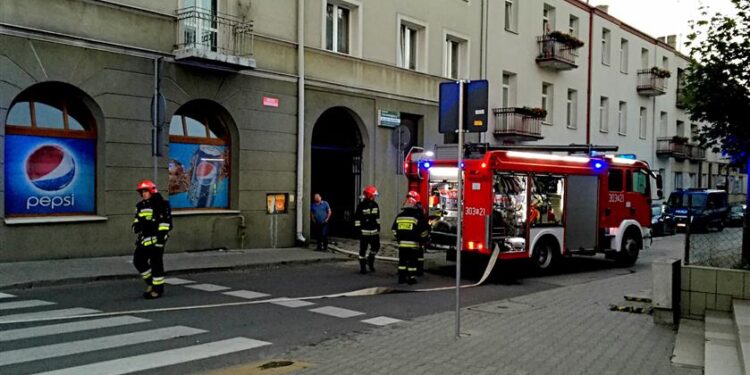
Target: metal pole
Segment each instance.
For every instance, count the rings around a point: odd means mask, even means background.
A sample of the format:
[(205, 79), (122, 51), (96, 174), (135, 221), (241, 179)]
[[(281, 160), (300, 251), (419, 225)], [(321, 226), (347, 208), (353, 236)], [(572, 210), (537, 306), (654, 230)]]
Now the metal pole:
[(687, 194), (688, 198), (687, 209), (687, 215), (686, 234), (684, 254), (684, 264), (689, 266), (690, 262), (690, 243), (692, 220), (692, 194)]
[(159, 77), (159, 57), (154, 60), (154, 93), (152, 103), (152, 145), (153, 167), (153, 179), (154, 183), (158, 183), (158, 128), (158, 103), (159, 89), (158, 85)]
[(456, 256), (456, 308), (455, 334), (456, 338), (460, 338), (460, 297), (461, 265), (462, 236), (463, 196), (463, 154), (464, 132), (463, 128), (464, 112), (464, 86), (465, 82), (462, 79), (459, 83), (458, 123), (458, 170), (457, 219), (457, 233)]

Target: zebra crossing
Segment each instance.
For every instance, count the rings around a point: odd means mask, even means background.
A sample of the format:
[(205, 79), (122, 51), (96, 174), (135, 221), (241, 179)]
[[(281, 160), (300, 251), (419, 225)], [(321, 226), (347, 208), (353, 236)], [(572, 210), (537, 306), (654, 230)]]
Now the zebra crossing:
[[(200, 337), (207, 334), (208, 330), (178, 324), (155, 327), (153, 321), (144, 317), (131, 315), (97, 316), (109, 313), (85, 307), (62, 307), (55, 302), (36, 299), (21, 299), (12, 294), (0, 293), (0, 373), (73, 374), (124, 374), (160, 368), (247, 351), (272, 345), (273, 343), (256, 338), (246, 337), (216, 338), (208, 342)], [(366, 313), (333, 306), (322, 306), (310, 300), (274, 297), (267, 293), (212, 284), (204, 284), (185, 279), (167, 278), (167, 284), (193, 289), (195, 293), (215, 293), (242, 300), (255, 301), (269, 300), (269, 304), (291, 309), (305, 309), (310, 313), (340, 319), (358, 318), (364, 325), (381, 326), (398, 323), (402, 320), (384, 316), (368, 317)], [(86, 358), (87, 363), (58, 361), (59, 358)], [(128, 348), (127, 353), (120, 358), (111, 359), (111, 353)], [(98, 357), (95, 353), (113, 349), (101, 360), (89, 360)], [(164, 343), (157, 352), (148, 350), (153, 343)], [(17, 348), (10, 349), (11, 344), (20, 344)]]

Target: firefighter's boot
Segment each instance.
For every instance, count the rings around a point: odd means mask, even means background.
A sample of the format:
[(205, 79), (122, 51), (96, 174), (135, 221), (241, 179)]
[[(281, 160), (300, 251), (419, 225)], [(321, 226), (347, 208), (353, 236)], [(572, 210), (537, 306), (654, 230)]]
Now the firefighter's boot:
[(405, 273), (401, 271), (399, 271), (398, 274), (398, 282), (399, 284), (403, 284), (407, 282), (407, 278)]
[(153, 288), (152, 281), (152, 279), (149, 275), (149, 277), (144, 279), (145, 284), (146, 282), (146, 287), (144, 292), (143, 295), (144, 298), (148, 298), (146, 296), (152, 292)]
[(162, 284), (160, 285), (154, 285), (151, 291), (147, 293), (144, 293), (144, 298), (149, 299), (156, 299), (161, 297), (164, 293), (164, 285)]
[(362, 258), (360, 260), (359, 258), (360, 270), (360, 274), (365, 274), (367, 273), (366, 266), (366, 259)]
[(417, 278), (414, 276), (410, 276), (407, 280), (407, 284), (409, 285), (413, 285), (417, 283)]
[(370, 253), (367, 259), (367, 265), (370, 272), (375, 272), (374, 264), (375, 260), (375, 255), (374, 253)]

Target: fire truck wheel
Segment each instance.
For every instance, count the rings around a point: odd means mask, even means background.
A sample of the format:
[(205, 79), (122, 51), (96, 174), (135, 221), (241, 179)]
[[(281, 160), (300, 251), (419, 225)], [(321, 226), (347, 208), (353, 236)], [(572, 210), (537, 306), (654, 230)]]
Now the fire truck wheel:
[(617, 262), (620, 266), (625, 267), (629, 267), (635, 264), (638, 257), (641, 246), (642, 241), (639, 235), (633, 231), (629, 229), (626, 233), (622, 241), (622, 247), (620, 252), (618, 253)]
[(535, 246), (532, 256), (532, 260), (535, 267), (539, 270), (544, 272), (548, 272), (556, 265), (559, 252), (556, 241), (549, 238), (540, 239)]

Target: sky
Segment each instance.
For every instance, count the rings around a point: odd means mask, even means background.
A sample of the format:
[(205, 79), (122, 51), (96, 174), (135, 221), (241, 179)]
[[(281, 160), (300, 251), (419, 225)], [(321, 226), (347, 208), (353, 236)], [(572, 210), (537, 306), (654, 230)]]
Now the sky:
[(589, 0), (590, 5), (609, 5), (609, 14), (642, 31), (654, 37), (669, 35), (678, 35), (678, 50), (685, 52), (682, 42), (684, 38), (690, 31), (688, 21), (700, 17), (699, 5), (709, 6), (709, 15), (717, 11), (728, 14), (734, 14), (734, 7), (729, 0)]

